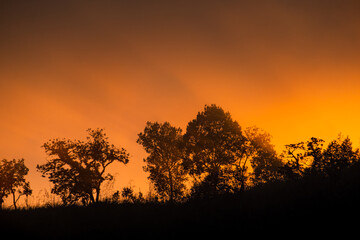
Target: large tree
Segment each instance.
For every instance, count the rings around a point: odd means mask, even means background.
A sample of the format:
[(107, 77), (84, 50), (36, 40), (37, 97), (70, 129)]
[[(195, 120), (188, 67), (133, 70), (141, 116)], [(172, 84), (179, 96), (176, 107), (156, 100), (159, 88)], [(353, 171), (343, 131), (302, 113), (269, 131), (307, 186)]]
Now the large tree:
[(112, 175), (106, 172), (107, 167), (114, 162), (119, 162), (127, 165), (130, 156), (124, 148), (119, 148), (109, 143), (108, 138), (103, 129), (95, 129), (97, 130), (88, 129), (89, 136), (87, 137), (87, 141), (76, 141), (65, 139), (53, 139), (42, 145), (49, 157), (47, 163), (37, 166), (38, 171), (42, 173), (44, 178), (46, 175), (53, 184), (52, 193), (56, 194), (60, 196), (64, 204), (73, 204), (81, 200), (84, 205), (89, 202), (94, 203), (99, 201), (101, 185), (104, 181), (113, 179)]
[[(5, 199), (9, 194), (12, 194), (14, 208), (17, 208), (16, 204), (19, 199), (22, 195), (28, 196), (32, 194), (32, 190), (31, 189), (28, 181), (26, 181), (25, 177), (28, 173), (29, 169), (25, 166), (24, 159), (15, 160), (17, 159), (9, 160), (3, 159), (0, 163), (0, 209)], [(18, 196), (15, 196), (17, 192)]]
[(146, 126), (143, 132), (139, 133), (137, 142), (143, 146), (145, 150), (149, 155), (144, 161), (146, 165), (144, 168), (145, 171), (150, 173), (149, 178), (154, 185), (155, 189), (159, 196), (170, 201), (179, 200), (183, 195), (185, 187), (186, 173), (183, 167), (182, 163), (184, 156), (183, 140), (182, 129), (174, 127), (169, 123), (147, 122)]
[(206, 196), (233, 189), (240, 189), (244, 187), (247, 167), (247, 163), (244, 157), (246, 153), (246, 139), (242, 134), (241, 128), (237, 122), (233, 120), (229, 112), (225, 112), (222, 108), (215, 105), (205, 105), (204, 110), (198, 113), (195, 119), (188, 123), (186, 134), (184, 136), (184, 140), (186, 144), (186, 150), (187, 156), (184, 164), (194, 178), (194, 184), (193, 191)]

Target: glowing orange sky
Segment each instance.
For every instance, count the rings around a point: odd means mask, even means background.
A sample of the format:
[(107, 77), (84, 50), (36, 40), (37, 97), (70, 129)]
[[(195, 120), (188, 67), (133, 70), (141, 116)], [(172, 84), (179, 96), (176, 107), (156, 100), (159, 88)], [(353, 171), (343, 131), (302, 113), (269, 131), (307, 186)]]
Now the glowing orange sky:
[(85, 139), (86, 128), (105, 128), (112, 142), (127, 149), (133, 155), (127, 167), (116, 166), (117, 189), (131, 183), (146, 193), (148, 189), (146, 175), (142, 169), (144, 152), (136, 142), (137, 134), (144, 129), (146, 121), (168, 121), (185, 129), (187, 122), (194, 118), (204, 105), (214, 103), (223, 107), (244, 127), (255, 125), (273, 134), (273, 141), (279, 150), (286, 144), (306, 140), (313, 136), (329, 140), (336, 138), (339, 132), (350, 136), (356, 146), (360, 144), (360, 44), (360, 1), (279, 1), (221, 1), (155, 1), (143, 1), (62, 1), (56, 4), (51, 1), (21, 1), (0, 4), (0, 158), (24, 158), (30, 169), (29, 179), (33, 188), (40, 189), (50, 185), (35, 169), (36, 164), (45, 162), (46, 156), (40, 146), (49, 139), (58, 137)]

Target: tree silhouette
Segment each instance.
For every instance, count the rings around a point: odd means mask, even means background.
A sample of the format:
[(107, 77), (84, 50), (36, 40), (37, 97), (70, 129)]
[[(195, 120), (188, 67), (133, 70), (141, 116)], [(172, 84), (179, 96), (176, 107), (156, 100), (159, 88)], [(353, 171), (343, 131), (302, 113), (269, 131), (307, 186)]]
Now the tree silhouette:
[(321, 166), (322, 171), (328, 176), (332, 177), (336, 177), (342, 170), (359, 161), (359, 150), (353, 150), (352, 143), (348, 136), (344, 139), (341, 138), (341, 135), (339, 135), (338, 139), (332, 141), (328, 146), (323, 152), (323, 156), (322, 161), (319, 165)]
[(305, 146), (304, 142), (299, 142), (301, 143), (291, 144), (285, 145), (286, 151), (285, 149), (281, 156), (284, 160), (285, 164), (281, 170), (281, 172), (286, 180), (294, 180), (299, 179), (304, 176), (304, 173), (305, 169), (309, 167), (310, 165), (307, 161), (305, 153)]
[(130, 187), (124, 187), (121, 192), (121, 196), (125, 199), (126, 202), (134, 202), (136, 199), (136, 195), (135, 197), (134, 192), (132, 188)]
[(147, 122), (146, 126), (143, 132), (138, 134), (138, 138), (137, 143), (141, 144), (149, 155), (144, 161), (146, 165), (144, 168), (145, 171), (150, 173), (149, 179), (153, 182), (156, 192), (164, 199), (168, 199), (169, 201), (178, 200), (182, 197), (185, 189), (186, 172), (183, 167), (182, 163), (184, 156), (182, 129), (171, 126), (169, 122), (161, 123), (157, 123)]
[(271, 135), (257, 127), (249, 127), (245, 129), (244, 134), (247, 140), (247, 156), (251, 157), (250, 161), (252, 169), (252, 180), (253, 184), (257, 184), (270, 182), (276, 180), (280, 179), (279, 170), (283, 164), (281, 160), (278, 156), (271, 141)]
[(48, 176), (50, 181), (54, 184), (51, 192), (60, 196), (64, 204), (73, 204), (81, 200), (83, 204), (87, 204), (88, 202), (95, 203), (99, 201), (100, 191), (101, 184), (105, 181), (113, 178), (112, 174), (106, 173), (106, 169), (111, 163), (116, 162), (127, 164), (129, 160), (129, 155), (124, 148), (118, 148), (108, 142), (108, 138), (102, 129), (95, 129), (97, 130), (88, 129), (89, 136), (86, 142), (80, 141), (75, 141), (64, 139), (63, 140), (57, 139), (51, 140), (43, 145), (43, 147), (50, 158), (44, 165), (37, 165), (37, 169), (43, 174), (43, 177)]
[(187, 131), (184, 137), (186, 148), (187, 157), (184, 165), (189, 171), (194, 178), (194, 183), (193, 192), (198, 192), (204, 195), (212, 195), (217, 193), (230, 191), (235, 188), (242, 188), (245, 182), (246, 162), (244, 158), (246, 148), (245, 143), (246, 139), (242, 134), (241, 128), (237, 122), (232, 119), (230, 113), (224, 111), (222, 108), (215, 105), (205, 105), (204, 111), (198, 113), (196, 118), (188, 123)]
[(312, 174), (322, 174), (324, 173), (323, 160), (324, 162), (323, 147), (324, 140), (317, 138), (313, 137), (307, 142), (306, 146), (306, 150), (305, 157), (309, 157), (313, 158), (309, 161), (313, 162), (311, 163), (310, 172)]
[(359, 161), (360, 154), (358, 149), (353, 149), (351, 140), (347, 137), (343, 140), (340, 134), (338, 139), (331, 141), (325, 150), (323, 147), (324, 140), (312, 137), (307, 143), (302, 142), (295, 144), (286, 145), (286, 151), (282, 154), (283, 158), (286, 163), (282, 169), (282, 171), (286, 179), (298, 179), (307, 175), (315, 175), (313, 174), (329, 177), (335, 177), (343, 170), (347, 168), (351, 165)]
[[(10, 194), (12, 194), (14, 208), (17, 209), (17, 205), (16, 204), (19, 199), (22, 195), (28, 196), (32, 194), (32, 190), (31, 189), (28, 181), (26, 181), (25, 177), (28, 173), (29, 169), (25, 166), (24, 159), (20, 159), (18, 160), (14, 159), (9, 161), (5, 159), (3, 159), (0, 164), (0, 208), (1, 208), (5, 198)], [(16, 197), (16, 193), (19, 195)]]

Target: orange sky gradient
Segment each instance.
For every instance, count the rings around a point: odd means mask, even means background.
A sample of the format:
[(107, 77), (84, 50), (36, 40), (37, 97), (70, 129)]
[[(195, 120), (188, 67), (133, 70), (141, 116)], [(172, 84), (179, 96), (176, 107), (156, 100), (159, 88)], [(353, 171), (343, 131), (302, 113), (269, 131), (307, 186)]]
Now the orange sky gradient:
[(278, 151), (286, 144), (307, 140), (313, 136), (329, 141), (337, 137), (338, 133), (349, 135), (356, 147), (360, 144), (360, 1), (178, 1), (104, 1), (1, 1), (0, 9), (0, 159), (25, 158), (25, 163), (30, 169), (28, 179), (35, 192), (51, 185), (36, 170), (36, 165), (46, 162), (46, 155), (40, 146), (49, 139), (56, 138), (85, 139), (87, 128), (105, 128), (111, 142), (128, 150), (132, 157), (128, 166), (117, 165), (112, 168), (116, 178), (114, 191), (130, 184), (144, 192), (148, 191), (147, 174), (142, 171), (142, 158), (147, 155), (136, 142), (137, 134), (144, 129), (146, 121), (166, 121), (185, 130), (186, 126), (206, 104), (214, 103), (229, 111), (242, 127), (255, 125), (270, 133)]

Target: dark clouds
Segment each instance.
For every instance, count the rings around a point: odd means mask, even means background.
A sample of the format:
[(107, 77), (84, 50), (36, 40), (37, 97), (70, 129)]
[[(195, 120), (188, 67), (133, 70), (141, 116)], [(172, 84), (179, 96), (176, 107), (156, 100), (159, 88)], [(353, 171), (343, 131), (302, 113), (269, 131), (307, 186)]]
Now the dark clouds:
[(360, 51), (356, 44), (360, 41), (359, 29), (359, 1), (225, 1), (183, 1), (179, 2), (169, 1), (76, 1), (51, 1), (6, 3), (2, 11), (1, 29), (3, 33), (1, 48), (3, 53), (2, 64), (20, 68), (39, 68), (52, 62), (56, 67), (59, 58), (85, 68), (95, 66), (111, 70), (103, 65), (124, 65), (128, 68), (141, 68), (147, 64), (157, 64), (159, 68), (167, 68), (170, 63), (179, 68), (219, 66), (227, 70), (239, 69), (239, 75), (246, 73), (254, 81), (266, 81), (262, 75), (268, 75), (269, 79), (274, 78), (285, 68), (284, 63), (309, 67), (315, 64), (330, 64), (340, 59), (347, 62), (357, 60)]

